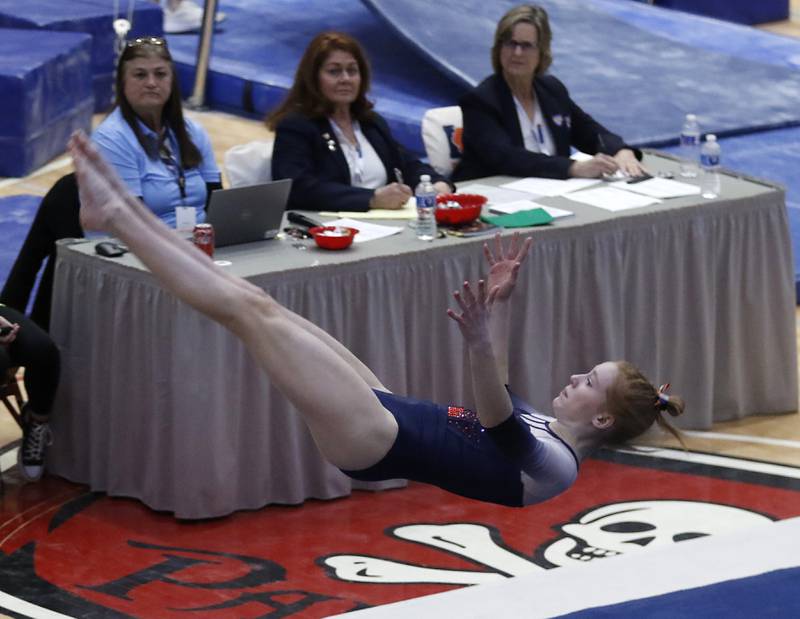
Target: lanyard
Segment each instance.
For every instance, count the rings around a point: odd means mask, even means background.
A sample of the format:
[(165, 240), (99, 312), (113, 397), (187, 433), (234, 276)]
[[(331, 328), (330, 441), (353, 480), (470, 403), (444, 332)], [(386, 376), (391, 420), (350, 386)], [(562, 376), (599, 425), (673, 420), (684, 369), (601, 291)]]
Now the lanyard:
[(161, 160), (175, 177), (179, 187), (181, 198), (186, 199), (186, 181), (184, 171), (179, 162), (175, 159), (164, 138), (159, 141), (159, 155)]

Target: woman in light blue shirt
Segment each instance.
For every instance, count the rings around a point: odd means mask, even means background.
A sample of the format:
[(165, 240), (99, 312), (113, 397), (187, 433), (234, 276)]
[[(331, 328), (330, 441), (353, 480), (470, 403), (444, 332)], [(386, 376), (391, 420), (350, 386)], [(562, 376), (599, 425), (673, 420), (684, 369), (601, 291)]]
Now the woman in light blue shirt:
[(181, 228), (204, 221), (208, 195), (213, 190), (221, 187), (220, 176), (208, 134), (199, 124), (183, 116), (178, 80), (166, 42), (159, 37), (145, 37), (128, 42), (119, 60), (116, 82), (117, 102), (115, 108), (94, 132), (93, 138), (106, 158), (114, 167), (133, 194), (139, 196), (148, 207), (169, 226), (176, 227), (176, 218), (181, 217)]

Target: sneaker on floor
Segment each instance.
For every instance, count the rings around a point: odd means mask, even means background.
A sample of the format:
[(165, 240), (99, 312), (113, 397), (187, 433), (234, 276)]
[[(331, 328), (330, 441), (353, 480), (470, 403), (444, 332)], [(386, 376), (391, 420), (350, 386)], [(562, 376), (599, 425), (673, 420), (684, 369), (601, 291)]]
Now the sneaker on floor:
[(46, 447), (52, 444), (52, 434), (48, 423), (25, 420), (23, 426), (23, 437), (18, 452), (18, 467), (24, 479), (28, 481), (36, 481), (41, 478), (44, 470)]
[[(168, 34), (175, 34), (199, 31), (202, 25), (204, 9), (200, 6), (191, 0), (182, 0), (175, 10), (170, 10), (168, 6), (164, 6), (163, 11), (164, 16), (163, 23), (164, 32)], [(214, 22), (219, 23), (225, 19), (225, 14), (218, 11)]]

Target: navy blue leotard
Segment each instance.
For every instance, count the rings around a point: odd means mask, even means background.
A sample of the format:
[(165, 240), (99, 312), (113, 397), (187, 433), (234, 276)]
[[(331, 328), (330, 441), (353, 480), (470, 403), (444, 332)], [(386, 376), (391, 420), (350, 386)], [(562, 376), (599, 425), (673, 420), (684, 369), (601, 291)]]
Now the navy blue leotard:
[(565, 491), (576, 480), (579, 463), (572, 449), (549, 429), (551, 419), (536, 412), (512, 394), (513, 414), (499, 426), (488, 429), (482, 427), (475, 413), (462, 407), (442, 405), (379, 391), (374, 391), (382, 404), (397, 420), (399, 430), (394, 444), (383, 459), (369, 468), (356, 471), (342, 471), (352, 478), (367, 481), (402, 478), (428, 483), (462, 496), (488, 502), (517, 507), (543, 501)]

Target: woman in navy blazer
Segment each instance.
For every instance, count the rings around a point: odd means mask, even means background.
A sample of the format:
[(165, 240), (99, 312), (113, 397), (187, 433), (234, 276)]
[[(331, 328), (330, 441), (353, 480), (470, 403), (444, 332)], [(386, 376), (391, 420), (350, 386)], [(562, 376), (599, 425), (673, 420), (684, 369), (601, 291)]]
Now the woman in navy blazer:
[(372, 110), (372, 104), (366, 97), (370, 82), (370, 70), (363, 51), (357, 41), (347, 34), (325, 31), (311, 41), (299, 64), (293, 85), (284, 101), (267, 119), (267, 126), (276, 132), (272, 161), (272, 174), (274, 179), (293, 178), (288, 208), (311, 210), (366, 211), (371, 208), (400, 209), (413, 194), (412, 188), (423, 174), (429, 174), (438, 193), (451, 192), (451, 186), (431, 168), (417, 160), (395, 141), (385, 120)]
[[(495, 175), (532, 176), (562, 179), (573, 177), (593, 178), (619, 171), (634, 176), (645, 173), (640, 163), (641, 152), (626, 145), (622, 139), (598, 123), (571, 99), (566, 88), (557, 78), (544, 74), (551, 64), (551, 32), (546, 11), (539, 6), (523, 5), (512, 9), (502, 17), (497, 26), (492, 53), (492, 62), (495, 72), (460, 100), (463, 116), (463, 157), (453, 175), (454, 181)], [(595, 157), (589, 160), (578, 162), (569, 159), (571, 145)]]

